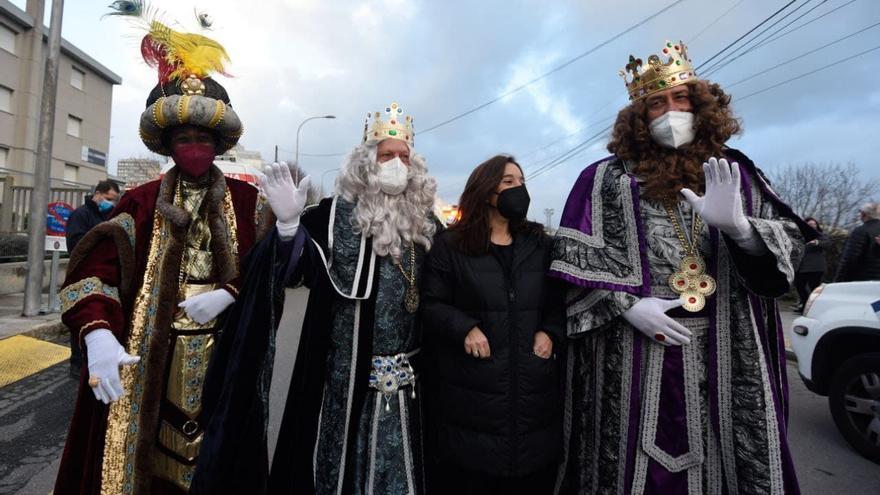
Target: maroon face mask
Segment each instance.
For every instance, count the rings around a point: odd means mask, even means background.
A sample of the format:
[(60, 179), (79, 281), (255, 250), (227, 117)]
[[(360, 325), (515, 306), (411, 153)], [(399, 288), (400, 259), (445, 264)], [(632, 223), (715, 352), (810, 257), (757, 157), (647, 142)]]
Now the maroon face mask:
[(177, 145), (172, 155), (173, 158), (178, 167), (186, 174), (194, 178), (200, 177), (205, 174), (213, 163), (215, 156), (215, 148), (212, 144), (194, 143), (183, 144)]

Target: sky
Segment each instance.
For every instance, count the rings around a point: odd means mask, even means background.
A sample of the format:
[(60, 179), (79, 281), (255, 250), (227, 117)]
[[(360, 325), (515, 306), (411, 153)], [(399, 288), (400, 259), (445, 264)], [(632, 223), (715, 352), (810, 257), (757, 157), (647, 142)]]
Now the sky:
[[(271, 161), (277, 144), (281, 159), (293, 162), (297, 127), (304, 118), (332, 113), (337, 119), (309, 121), (300, 134), (300, 162), (327, 192), (345, 154), (362, 140), (365, 115), (397, 101), (414, 120), (416, 150), (426, 158), (443, 202), (456, 203), (470, 171), (497, 153), (511, 153), (524, 168), (532, 201), (529, 217), (545, 223), (545, 209), (554, 209), (551, 226), (556, 226), (570, 188), (583, 167), (608, 155), (605, 138), (598, 139), (563, 163), (533, 178), (530, 173), (603, 129), (627, 102), (626, 89), (618, 73), (631, 54), (644, 59), (661, 50), (666, 39), (684, 40), (697, 67), (792, 0), (638, 0), (594, 1), (524, 0), (439, 1), (421, 0), (262, 0), (258, 2), (219, 0), (158, 0), (151, 3), (176, 29), (196, 31), (195, 8), (208, 12), (214, 20), (213, 30), (203, 33), (222, 43), (229, 53), (231, 79), (219, 76), (246, 128), (240, 144)], [(796, 0), (790, 7), (739, 42), (772, 40), (771, 33), (805, 13), (780, 35), (826, 13), (831, 13), (739, 57), (719, 70), (697, 73), (722, 85), (733, 97), (733, 108), (744, 124), (744, 132), (727, 144), (746, 153), (765, 171), (803, 162), (855, 162), (865, 177), (880, 177), (880, 169), (874, 165), (880, 133), (880, 88), (875, 81), (880, 49), (857, 55), (880, 44), (880, 2), (873, 0)], [(137, 134), (137, 123), (157, 74), (140, 59), (139, 42), (144, 32), (119, 17), (102, 17), (110, 0), (69, 0), (65, 3), (62, 36), (122, 77), (123, 84), (114, 88), (109, 159), (111, 173), (120, 157), (150, 156)], [(513, 94), (498, 98), (601, 44), (599, 48)], [(497, 101), (439, 128), (420, 132), (492, 100)], [(857, 57), (787, 83), (794, 78), (851, 56)], [(788, 17), (762, 35), (758, 34), (788, 12)], [(671, 3), (675, 5), (647, 22), (641, 23)], [(745, 52), (728, 50), (714, 60)], [(850, 36), (821, 50), (815, 49)], [(22, 8), (26, 0), (12, 0)]]

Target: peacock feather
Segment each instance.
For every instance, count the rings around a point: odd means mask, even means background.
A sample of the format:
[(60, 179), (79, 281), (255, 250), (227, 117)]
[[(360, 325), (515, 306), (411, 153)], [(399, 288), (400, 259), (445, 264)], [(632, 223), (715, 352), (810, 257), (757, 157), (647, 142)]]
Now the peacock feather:
[[(150, 66), (158, 69), (159, 81), (163, 84), (176, 79), (182, 80), (193, 74), (200, 79), (215, 73), (229, 75), (225, 71), (225, 65), (230, 59), (224, 47), (216, 41), (201, 34), (178, 32), (159, 20), (159, 14), (149, 7), (144, 0), (116, 0), (108, 7), (113, 11), (105, 15), (128, 16), (144, 26), (147, 32), (141, 43), (141, 52), (145, 62)], [(195, 11), (201, 28), (209, 29), (213, 22), (206, 12)]]
[(138, 17), (142, 16), (145, 10), (144, 0), (116, 0), (108, 7), (114, 11), (106, 14), (105, 15), (111, 16), (129, 16)]

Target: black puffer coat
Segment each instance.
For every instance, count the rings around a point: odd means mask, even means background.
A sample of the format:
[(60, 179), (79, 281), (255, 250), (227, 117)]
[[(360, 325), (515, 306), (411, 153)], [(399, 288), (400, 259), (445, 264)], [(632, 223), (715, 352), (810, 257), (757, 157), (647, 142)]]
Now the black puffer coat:
[[(451, 241), (456, 232), (449, 231), (439, 234), (428, 256), (422, 289), (422, 313), (424, 328), (424, 344), (432, 358), (428, 375), (429, 428), (434, 436), (434, 452), (428, 452), (428, 458), (496, 476), (524, 476), (557, 461), (561, 450), (562, 396), (559, 359), (542, 359), (533, 354), (534, 336), (539, 329), (546, 331), (554, 342), (554, 356), (562, 356), (564, 296), (554, 281), (547, 278), (552, 242), (545, 234), (517, 234), (514, 239), (513, 261), (510, 280), (506, 280), (501, 261), (491, 254), (472, 257), (457, 251)], [(464, 339), (476, 325), (488, 338), (491, 354), (490, 359), (478, 359), (464, 352)]]
[(880, 244), (877, 240), (880, 235), (880, 220), (872, 219), (853, 229), (846, 242), (839, 264), (835, 281), (838, 282), (880, 280)]

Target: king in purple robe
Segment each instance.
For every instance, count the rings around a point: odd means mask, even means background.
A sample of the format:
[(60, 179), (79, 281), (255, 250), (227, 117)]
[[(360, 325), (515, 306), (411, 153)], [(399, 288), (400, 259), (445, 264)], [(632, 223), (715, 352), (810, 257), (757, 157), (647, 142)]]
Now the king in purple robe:
[(730, 107), (730, 97), (716, 84), (698, 79), (683, 43), (666, 42), (661, 56), (653, 55), (645, 62), (632, 56), (622, 74), (632, 102), (617, 115), (608, 149), (614, 154), (584, 169), (568, 197), (556, 239), (551, 274), (570, 283), (567, 305), (568, 350), (564, 458), (555, 492), (569, 494), (790, 494), (800, 492), (787, 440), (787, 389), (783, 335), (776, 299), (788, 291), (805, 245), (815, 235), (771, 189), (763, 174), (744, 154), (724, 145), (741, 128)]

